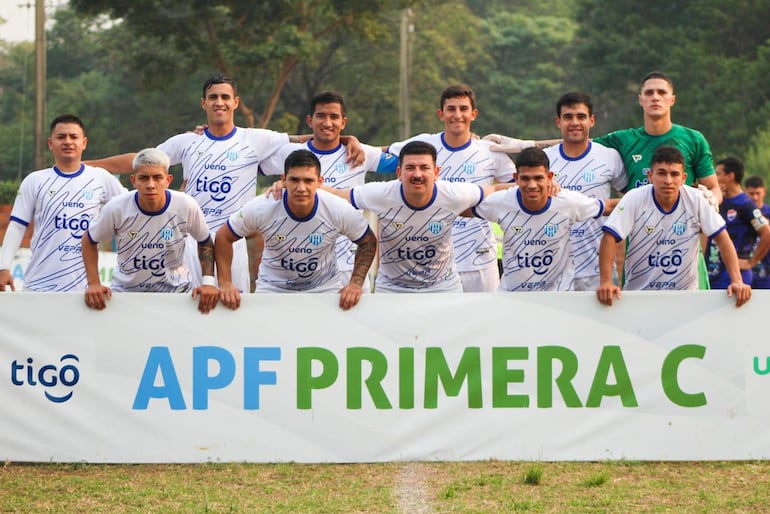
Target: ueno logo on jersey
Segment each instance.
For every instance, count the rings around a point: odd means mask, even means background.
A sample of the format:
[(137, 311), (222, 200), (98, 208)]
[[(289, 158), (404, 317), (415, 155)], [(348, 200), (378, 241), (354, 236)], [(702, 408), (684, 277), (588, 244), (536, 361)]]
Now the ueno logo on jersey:
[[(73, 354), (66, 354), (61, 357), (59, 362), (65, 364), (59, 368), (56, 364), (47, 364), (37, 367), (32, 357), (25, 358), (25, 363), (20, 363), (15, 360), (11, 363), (11, 383), (17, 386), (30, 386), (35, 387), (40, 386), (45, 389), (44, 395), (50, 402), (61, 403), (68, 401), (73, 395), (73, 388), (79, 381), (80, 373), (76, 365), (80, 358)], [(76, 361), (72, 364), (68, 361)]]
[(430, 222), (428, 226), (428, 231), (435, 235), (436, 235), (440, 234), (443, 229), (443, 223), (441, 222)]
[(232, 186), (233, 178), (229, 176), (225, 176), (217, 180), (211, 180), (205, 176), (196, 180), (196, 190), (199, 192), (209, 192), (213, 201), (222, 201), (226, 199), (226, 195), (231, 192)]
[(648, 266), (655, 268), (661, 268), (662, 273), (669, 275), (677, 274), (678, 268), (683, 264), (683, 251), (675, 248), (670, 255), (657, 252), (648, 256)]
[(173, 229), (169, 227), (166, 227), (160, 230), (160, 237), (165, 241), (169, 241), (172, 239), (173, 235)]
[(545, 235), (549, 237), (553, 237), (557, 234), (558, 230), (558, 225), (554, 224), (548, 224), (543, 227), (543, 231)]
[(737, 211), (734, 209), (728, 209), (726, 215), (727, 222), (728, 221), (732, 221), (736, 218), (737, 214)]
[(597, 175), (595, 171), (593, 170), (585, 170), (583, 173), (582, 177), (584, 181), (589, 183), (594, 181)]
[(672, 227), (672, 231), (673, 231), (675, 235), (680, 236), (684, 234), (686, 230), (686, 224), (684, 223), (675, 223)]
[(90, 216), (87, 214), (83, 214), (79, 217), (68, 217), (65, 212), (54, 217), (54, 227), (57, 229), (69, 230), (72, 237), (77, 239), (81, 239), (85, 231), (89, 228), (90, 220)]
[(531, 268), (535, 274), (540, 275), (547, 273), (549, 268), (553, 263), (553, 257), (554, 251), (549, 249), (544, 251), (540, 254), (536, 254), (531, 256), (528, 252), (524, 252), (524, 254), (519, 253), (517, 256), (517, 263), (519, 268)]
[(316, 246), (320, 245), (323, 241), (324, 238), (322, 234), (317, 233), (313, 233), (308, 236), (308, 241), (312, 244)]

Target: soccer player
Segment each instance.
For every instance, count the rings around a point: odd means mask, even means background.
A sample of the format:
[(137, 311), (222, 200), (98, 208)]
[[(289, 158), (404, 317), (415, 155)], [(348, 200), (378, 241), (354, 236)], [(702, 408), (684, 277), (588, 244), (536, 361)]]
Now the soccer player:
[[(263, 196), (250, 201), (218, 229), (215, 245), (217, 266), (219, 273), (222, 303), (235, 310), (240, 306), (240, 291), (230, 281), (233, 244), (239, 239), (258, 232), (264, 237), (265, 245), (256, 285), (256, 292), (340, 292), (339, 306), (346, 311), (358, 303), (362, 294), (364, 281), (376, 253), (377, 241), (361, 212), (335, 196), (319, 189), (324, 179), (320, 174), (321, 163), (314, 153), (301, 149), (290, 153), (285, 162), (285, 173), (282, 179), (286, 188), (280, 202)], [(354, 266), (350, 277), (345, 283), (337, 267), (335, 244), (339, 235), (344, 235), (357, 245)]]
[(735, 249), (725, 229), (725, 222), (713, 209), (706, 198), (695, 188), (684, 187), (686, 179), (684, 156), (676, 147), (662, 146), (656, 149), (652, 157), (649, 184), (630, 191), (623, 197), (606, 222), (600, 248), (600, 266), (601, 282), (597, 292), (598, 301), (611, 306), (614, 298), (621, 298), (620, 288), (612, 282), (612, 267), (617, 245), (628, 236), (624, 288), (630, 290), (686, 290), (698, 288), (698, 267), (697, 260), (701, 232), (713, 238), (721, 252), (732, 282), (727, 288), (727, 295), (736, 297), (736, 305), (740, 306), (750, 299), (752, 289), (742, 281)]
[(632, 189), (648, 184), (648, 173), (651, 166), (651, 158), (656, 148), (662, 145), (674, 146), (683, 154), (685, 161), (686, 184), (691, 185), (696, 182), (706, 187), (713, 195), (716, 204), (721, 202), (721, 192), (715, 173), (710, 147), (703, 134), (696, 130), (673, 123), (671, 110), (676, 100), (672, 79), (657, 70), (649, 73), (643, 78), (638, 101), (643, 111), (643, 127), (615, 131), (603, 136), (595, 138), (594, 141), (617, 150), (623, 159), (628, 175), (628, 188)]
[(82, 261), (80, 240), (93, 219), (110, 199), (127, 191), (116, 178), (103, 169), (85, 165), (81, 159), (88, 142), (83, 122), (73, 114), (64, 114), (51, 121), (48, 146), (53, 155), (55, 164), (52, 168), (32, 172), (22, 181), (12, 212), (0, 255), (0, 291), (4, 291), (7, 286), (15, 290), (10, 267), (29, 223), (34, 221), (34, 231), (31, 243), (31, 255), (24, 281), (24, 290), (47, 292), (54, 291), (83, 291), (86, 286), (86, 274)]
[[(569, 246), (574, 223), (598, 217), (605, 213), (605, 202), (564, 188), (555, 197), (549, 197), (548, 186), (554, 174), (551, 170), (548, 155), (541, 149), (533, 147), (523, 150), (516, 158), (516, 187), (492, 194), (472, 210), (473, 214), (500, 224), (504, 232), (503, 269), (500, 291), (553, 291), (569, 289), (572, 281), (571, 274), (564, 272), (573, 264)], [(608, 213), (617, 200), (608, 200)]]
[[(766, 194), (766, 190), (763, 179), (757, 176), (752, 176), (745, 180), (745, 192), (754, 202), (766, 219), (770, 219), (770, 206), (764, 203), (764, 199)], [(753, 276), (752, 289), (770, 289), (770, 251), (765, 256), (752, 270)]]
[[(92, 309), (103, 310), (113, 291), (124, 292), (191, 292), (194, 300), (200, 296), (199, 309), (204, 315), (216, 306), (218, 294), (214, 278), (214, 245), (200, 208), (193, 198), (181, 192), (168, 190), (172, 177), (168, 172), (170, 164), (168, 156), (157, 148), (148, 148), (137, 153), (133, 161), (132, 183), (136, 189), (113, 199), (106, 205), (98, 218), (93, 221), (82, 239), (82, 252), (88, 283), (85, 293), (85, 303)], [(99, 275), (97, 242), (107, 240), (115, 236), (117, 247), (117, 266), (113, 275), (111, 289), (101, 284)], [(184, 262), (184, 247), (188, 234), (197, 240), (200, 265), (204, 273), (201, 286), (193, 288), (191, 271)]]
[[(556, 124), (562, 135), (561, 145), (548, 147), (544, 151), (550, 161), (550, 169), (563, 190), (576, 191), (606, 203), (613, 190), (620, 192), (625, 190), (627, 183), (626, 170), (618, 152), (590, 140), (590, 130), (595, 124), (592, 101), (588, 94), (577, 92), (567, 92), (556, 101)], [(575, 223), (569, 232), (571, 249), (572, 265), (565, 268), (565, 279), (569, 290), (586, 291), (595, 291), (599, 284), (599, 272), (598, 251), (602, 233), (602, 224), (597, 218)]]
[[(432, 143), (413, 141), (404, 145), (399, 154), (399, 165), (396, 171), (398, 180), (365, 184), (351, 189), (328, 189), (337, 195), (350, 201), (354, 207), (369, 210), (377, 214), (379, 222), (380, 259), (374, 292), (463, 292), (463, 285), (456, 270), (452, 241), (453, 224), (459, 214), (479, 204), (485, 197), (504, 185), (497, 187), (439, 180), (439, 168), (436, 164), (436, 150)], [(492, 252), (493, 263), (497, 275), (496, 252)]]
[[(283, 146), (260, 164), (261, 171), (266, 175), (280, 175), (284, 173), (284, 161), (291, 152), (300, 149), (309, 150), (317, 156), (321, 164), (321, 174), (324, 179), (324, 185), (334, 188), (350, 188), (364, 184), (366, 172), (377, 172), (384, 155), (381, 149), (364, 144), (360, 145), (364, 155), (363, 163), (357, 164), (348, 162), (346, 149), (341, 140), (342, 134), (347, 122), (345, 99), (340, 93), (333, 91), (324, 91), (311, 98), (309, 113), (305, 119), (312, 132), (312, 138), (304, 143), (290, 143)], [(337, 240), (336, 249), (338, 270), (343, 273), (343, 281), (348, 283), (354, 266), (355, 246), (347, 237), (341, 235)], [(364, 285), (365, 292), (370, 289), (367, 275)]]
[[(717, 178), (723, 193), (723, 200), (720, 206), (720, 215), (725, 219), (727, 232), (733, 243), (738, 256), (743, 282), (753, 286), (752, 268), (762, 261), (770, 249), (770, 226), (757, 205), (743, 190), (741, 186), (744, 174), (744, 164), (738, 157), (728, 157), (718, 161), (716, 167)], [(711, 289), (725, 289), (730, 283), (730, 278), (717, 247), (709, 240), (708, 251), (708, 266)]]
[[(506, 154), (490, 151), (491, 142), (472, 138), (471, 124), (478, 116), (475, 94), (469, 86), (462, 84), (448, 86), (441, 94), (437, 113), (444, 126), (443, 132), (431, 134), (420, 134), (403, 142), (393, 143), (388, 148), (389, 153), (398, 154), (405, 144), (411, 141), (422, 141), (430, 144), (437, 150), (437, 163), (441, 171), (440, 179), (444, 181), (474, 184), (484, 186), (500, 183), (512, 183), (515, 169), (513, 162)], [(496, 291), (500, 281), (497, 263), (496, 242), (490, 222), (474, 218), (458, 218), (451, 229), (457, 267), (465, 292)]]

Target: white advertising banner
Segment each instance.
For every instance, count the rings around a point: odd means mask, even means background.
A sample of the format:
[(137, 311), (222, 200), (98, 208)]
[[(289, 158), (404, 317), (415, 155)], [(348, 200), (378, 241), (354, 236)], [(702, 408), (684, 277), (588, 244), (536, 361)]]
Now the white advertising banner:
[(0, 293), (0, 459), (13, 461), (160, 462), (368, 462), (402, 460), (674, 460), (761, 459), (770, 458), (770, 352), (766, 324), (770, 293), (757, 290), (749, 303), (738, 310), (722, 291), (700, 292), (626, 293), (611, 309), (600, 305), (592, 293), (446, 294), (366, 295), (358, 307), (344, 313), (337, 306), (337, 295), (246, 295), (237, 312), (219, 306), (210, 315), (201, 315), (187, 295), (115, 294), (104, 312), (88, 310), (79, 294)]

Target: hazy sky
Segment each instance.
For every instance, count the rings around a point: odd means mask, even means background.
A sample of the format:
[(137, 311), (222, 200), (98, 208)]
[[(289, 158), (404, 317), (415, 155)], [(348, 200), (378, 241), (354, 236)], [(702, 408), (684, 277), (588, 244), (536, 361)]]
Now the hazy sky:
[[(16, 42), (27, 40), (34, 41), (35, 33), (35, 6), (36, 0), (0, 0), (0, 18), (4, 19), (5, 23), (0, 24), (0, 40)], [(46, 9), (46, 13), (49, 14), (58, 6), (66, 4), (66, 0), (45, 0)]]

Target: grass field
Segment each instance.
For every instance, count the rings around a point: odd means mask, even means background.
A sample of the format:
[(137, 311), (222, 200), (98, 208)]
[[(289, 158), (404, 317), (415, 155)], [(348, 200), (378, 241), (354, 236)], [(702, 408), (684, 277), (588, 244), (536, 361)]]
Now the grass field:
[(481, 462), (358, 464), (341, 465), (251, 464), (157, 465), (29, 464), (6, 463), (0, 470), (0, 512), (200, 512), (365, 513), (524, 512), (696, 512), (701, 513), (770, 512), (770, 462), (632, 462), (558, 463), (485, 461)]

